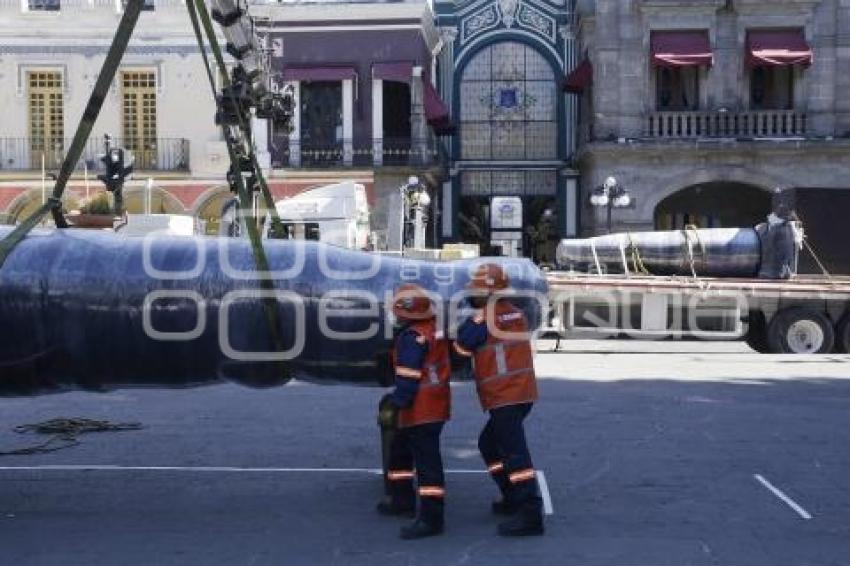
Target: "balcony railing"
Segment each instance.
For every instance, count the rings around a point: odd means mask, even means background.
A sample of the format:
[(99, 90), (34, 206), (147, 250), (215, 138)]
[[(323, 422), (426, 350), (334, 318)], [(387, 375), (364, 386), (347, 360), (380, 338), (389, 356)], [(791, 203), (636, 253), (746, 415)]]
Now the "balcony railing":
[[(44, 140), (29, 138), (0, 138), (0, 171), (40, 171), (43, 163), (46, 171), (55, 171), (60, 167), (71, 144), (71, 139), (57, 140)], [(136, 170), (163, 171), (189, 171), (189, 141), (182, 138), (159, 138), (152, 140), (113, 138), (113, 147), (121, 147), (131, 151), (134, 158), (134, 166)], [(104, 152), (103, 139), (99, 137), (89, 139), (77, 164), (76, 169), (81, 170), (87, 166), (89, 171), (98, 171), (103, 168), (99, 158)]]
[(434, 165), (440, 162), (441, 156), (437, 142), (433, 137), (421, 140), (409, 138), (387, 138), (355, 143), (347, 140), (326, 144), (318, 144), (301, 141), (293, 141), (286, 138), (277, 138), (271, 151), (273, 159), (273, 166), (283, 168), (330, 168), (391, 166), (416, 167)]
[(780, 138), (804, 136), (807, 131), (807, 117), (805, 113), (789, 110), (770, 111), (726, 112), (715, 111), (711, 112), (690, 111), (676, 112), (659, 112), (650, 114), (647, 119), (647, 137), (656, 138), (679, 139), (710, 138)]

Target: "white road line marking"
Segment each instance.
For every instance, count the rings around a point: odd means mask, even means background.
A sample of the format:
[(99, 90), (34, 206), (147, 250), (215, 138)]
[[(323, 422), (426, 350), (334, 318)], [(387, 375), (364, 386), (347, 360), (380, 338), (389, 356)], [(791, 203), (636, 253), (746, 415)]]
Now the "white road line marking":
[(553, 506), (545, 475), (545, 473), (541, 470), (537, 470), (536, 475), (541, 494), (543, 501), (544, 513), (547, 515), (554, 515)]
[[(109, 471), (124, 472), (128, 471), (147, 472), (189, 472), (212, 473), (337, 473), (366, 473), (380, 475), (383, 471), (378, 468), (337, 468), (259, 467), (207, 466), (133, 466), (90, 464), (80, 465), (47, 465), (25, 466), (0, 466), (0, 472), (7, 471)], [(537, 470), (536, 474), (542, 495), (545, 515), (550, 515), (554, 513), (545, 473), (541, 470)], [(450, 474), (488, 474), (488, 470), (478, 469), (449, 469), (444, 472)]]
[(259, 467), (207, 466), (133, 466), (85, 464), (83, 465), (48, 465), (26, 466), (6, 466), (0, 467), (0, 471), (159, 471), (192, 472), (257, 473), (316, 472), (341, 473), (381, 473), (381, 469), (361, 468), (293, 468)]
[[(383, 474), (380, 468), (326, 468), (272, 467), (244, 467), (222, 466), (132, 466), (86, 464), (82, 465), (48, 465), (26, 466), (0, 466), (0, 471), (144, 471), (202, 472), (239, 473), (358, 473)], [(455, 474), (487, 474), (488, 470), (476, 469), (448, 469), (444, 473)]]
[(754, 474), (753, 477), (765, 487), (797, 513), (803, 520), (809, 520), (813, 517), (801, 506), (783, 492), (774, 486), (760, 474)]

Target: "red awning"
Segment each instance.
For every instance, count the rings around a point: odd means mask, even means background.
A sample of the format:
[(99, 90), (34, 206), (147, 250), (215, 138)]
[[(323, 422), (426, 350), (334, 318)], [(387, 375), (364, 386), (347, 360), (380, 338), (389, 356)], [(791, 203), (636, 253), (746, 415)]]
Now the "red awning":
[(373, 79), (398, 82), (408, 83), (412, 75), (413, 66), (413, 62), (391, 62), (387, 63), (374, 63), (372, 66), (372, 75)]
[(788, 29), (786, 30), (748, 30), (747, 37), (747, 62), (750, 67), (761, 66), (811, 65), (813, 58), (813, 52), (806, 40), (802, 29)]
[(310, 67), (288, 67), (284, 69), (283, 74), (284, 81), (334, 81), (351, 80), (356, 79), (357, 75), (356, 70), (352, 67), (314, 66)]
[(684, 31), (677, 30), (673, 31), (651, 31), (651, 43), (652, 65), (660, 67), (713, 66), (714, 58), (707, 30), (696, 30)]
[(593, 69), (592, 64), (588, 58), (585, 58), (567, 77), (566, 81), (563, 87), (564, 91), (575, 94), (581, 94), (585, 91), (587, 87), (591, 86), (593, 81)]
[(434, 129), (437, 134), (445, 135), (453, 133), (454, 127), (451, 122), (449, 109), (429, 80), (423, 79), (424, 103), (424, 110), (426, 119), (430, 126)]

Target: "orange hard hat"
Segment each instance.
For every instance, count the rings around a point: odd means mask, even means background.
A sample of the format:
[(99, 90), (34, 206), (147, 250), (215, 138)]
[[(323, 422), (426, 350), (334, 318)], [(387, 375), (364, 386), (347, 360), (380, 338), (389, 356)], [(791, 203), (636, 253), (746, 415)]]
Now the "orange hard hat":
[(401, 285), (396, 291), (393, 298), (393, 304), (392, 308), (393, 312), (399, 319), (414, 320), (426, 320), (434, 317), (435, 315), (430, 298), (423, 288), (415, 284), (409, 283)]
[(486, 263), (478, 266), (467, 285), (467, 289), (485, 291), (489, 294), (509, 288), (509, 281), (508, 277), (501, 266), (491, 263)]

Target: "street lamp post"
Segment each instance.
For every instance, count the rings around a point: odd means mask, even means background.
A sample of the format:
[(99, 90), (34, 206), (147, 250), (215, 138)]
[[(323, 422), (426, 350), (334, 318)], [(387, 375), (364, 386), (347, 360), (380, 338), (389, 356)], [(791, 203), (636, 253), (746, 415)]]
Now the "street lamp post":
[(425, 211), (430, 204), (430, 198), (426, 189), (416, 176), (410, 176), (407, 183), (400, 187), (401, 210), (400, 243), (400, 248), (403, 252), (405, 241), (406, 225), (412, 225), (412, 244), (414, 248), (425, 248), (426, 221)]
[(615, 177), (611, 176), (606, 179), (602, 186), (595, 188), (592, 192), (590, 199), (591, 205), (598, 207), (605, 207), (607, 210), (607, 233), (611, 234), (612, 228), (612, 212), (613, 208), (627, 208), (631, 203), (631, 197), (627, 190), (621, 185), (620, 185)]

